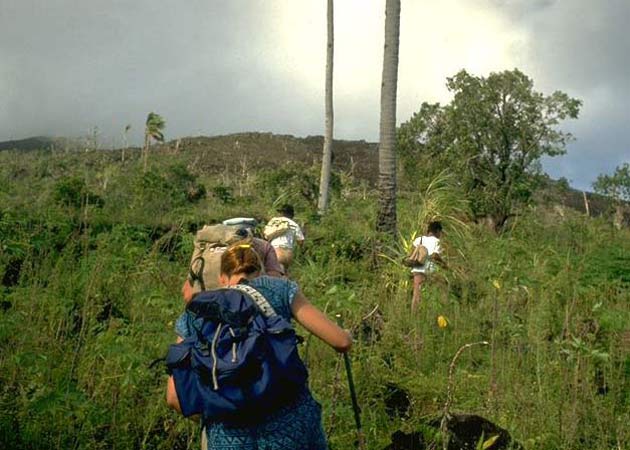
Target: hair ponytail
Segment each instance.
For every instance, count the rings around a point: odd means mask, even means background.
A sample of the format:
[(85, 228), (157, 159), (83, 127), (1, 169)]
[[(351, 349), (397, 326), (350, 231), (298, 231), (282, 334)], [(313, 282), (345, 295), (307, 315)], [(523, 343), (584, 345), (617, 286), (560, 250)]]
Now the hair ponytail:
[(260, 258), (253, 246), (251, 240), (240, 241), (230, 246), (223, 254), (221, 258), (221, 273), (228, 276), (236, 274), (244, 274), (249, 275), (261, 271), (262, 265)]

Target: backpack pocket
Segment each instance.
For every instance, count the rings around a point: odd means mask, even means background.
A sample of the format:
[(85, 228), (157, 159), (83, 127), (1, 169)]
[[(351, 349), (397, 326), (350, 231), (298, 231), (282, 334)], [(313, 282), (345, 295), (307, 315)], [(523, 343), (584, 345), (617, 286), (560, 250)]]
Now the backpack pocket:
[(170, 345), (166, 358), (166, 365), (168, 373), (172, 374), (174, 368), (181, 368), (190, 367), (190, 359), (193, 342), (188, 340), (185, 340), (179, 343)]

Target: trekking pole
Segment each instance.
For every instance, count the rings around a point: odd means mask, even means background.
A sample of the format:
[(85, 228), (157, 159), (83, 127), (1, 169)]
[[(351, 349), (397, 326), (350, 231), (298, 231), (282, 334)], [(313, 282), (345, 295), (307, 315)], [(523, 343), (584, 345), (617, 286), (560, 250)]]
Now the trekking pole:
[[(365, 450), (365, 442), (360, 419), (360, 412), (352, 375), (351, 362), (348, 354), (343, 352), (343, 356), (346, 370), (353, 409), (355, 422), (357, 429), (357, 439), (358, 443), (357, 448), (360, 450)], [(342, 321), (341, 314), (336, 314), (337, 324), (342, 328)]]

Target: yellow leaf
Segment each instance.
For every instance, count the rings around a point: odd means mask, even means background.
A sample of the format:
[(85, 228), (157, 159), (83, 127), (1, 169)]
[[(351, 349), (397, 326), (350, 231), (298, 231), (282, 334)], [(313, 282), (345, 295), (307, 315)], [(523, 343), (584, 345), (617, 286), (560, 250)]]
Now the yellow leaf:
[(497, 280), (493, 280), (492, 285), (493, 285), (495, 289), (499, 290), (501, 289), (501, 285), (499, 281)]
[(440, 314), (437, 318), (437, 324), (439, 328), (446, 328), (448, 325), (448, 321), (446, 317), (441, 315)]
[(492, 436), (483, 443), (482, 448), (484, 450), (486, 450), (493, 446), (499, 437), (498, 433), (497, 435)]

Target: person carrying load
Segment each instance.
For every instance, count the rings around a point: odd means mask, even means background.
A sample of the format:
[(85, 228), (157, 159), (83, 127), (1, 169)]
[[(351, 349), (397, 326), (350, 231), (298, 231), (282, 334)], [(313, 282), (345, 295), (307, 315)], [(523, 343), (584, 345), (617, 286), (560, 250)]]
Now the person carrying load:
[(182, 293), (185, 299), (190, 300), (194, 294), (219, 287), (220, 264), (221, 256), (228, 246), (238, 241), (247, 240), (252, 244), (253, 248), (262, 261), (262, 268), (265, 274), (276, 277), (284, 277), (284, 268), (278, 261), (275, 250), (266, 240), (253, 237), (251, 224), (235, 224), (228, 219), (228, 225), (223, 224), (207, 225), (196, 232), (193, 252), (187, 278), (182, 287)]
[(295, 320), (338, 352), (348, 352), (352, 344), (350, 335), (329, 319), (306, 299), (294, 281), (261, 275), (262, 268), (260, 259), (249, 242), (232, 244), (221, 256), (220, 289), (202, 292), (194, 297), (175, 324), (179, 344), (171, 345), (166, 361), (170, 374), (167, 386), (167, 404), (187, 417), (200, 416), (202, 428), (202, 450), (268, 449), (327, 450), (327, 445), (321, 421), (321, 406), (312, 396), (307, 383), (307, 370), (299, 358), (296, 346), (297, 340), (290, 321)]
[(289, 204), (285, 204), (276, 211), (282, 215), (271, 218), (264, 229), (263, 235), (275, 249), (278, 260), (283, 266), (286, 273), (293, 259), (296, 244), (301, 245), (304, 241), (304, 235), (300, 226), (293, 220), (294, 214), (294, 210), (293, 206)]
[(421, 301), (421, 289), (428, 276), (435, 271), (435, 263), (446, 268), (446, 264), (440, 254), (441, 252), (440, 239), (442, 235), (442, 224), (438, 221), (431, 221), (427, 228), (427, 234), (416, 238), (413, 242), (413, 257), (419, 259), (418, 264), (407, 264), (412, 265), (411, 272), (413, 276), (413, 290), (411, 306), (412, 311), (416, 311)]

